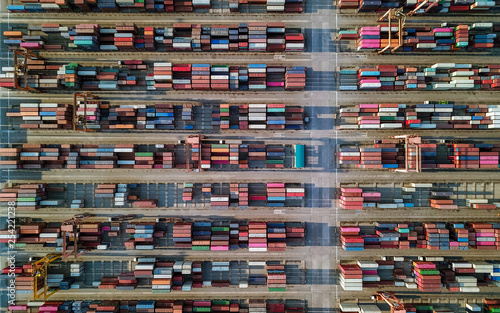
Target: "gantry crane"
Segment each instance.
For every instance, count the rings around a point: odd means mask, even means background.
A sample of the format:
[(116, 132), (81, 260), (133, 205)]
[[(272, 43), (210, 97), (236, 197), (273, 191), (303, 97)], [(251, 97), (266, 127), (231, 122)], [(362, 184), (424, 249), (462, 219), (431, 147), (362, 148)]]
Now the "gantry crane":
[(392, 23), (393, 18), (398, 20), (398, 45), (391, 49), (390, 53), (393, 53), (403, 45), (403, 31), (405, 24), (406, 20), (406, 16), (403, 11), (403, 7), (396, 9), (390, 9), (384, 14), (379, 18), (378, 22), (383, 22), (388, 21), (388, 38), (389, 40), (388, 45), (381, 50), (376, 53), (381, 54), (391, 48), (392, 42)]
[[(81, 214), (73, 216), (72, 218), (67, 220), (62, 223), (61, 229), (63, 240), (63, 246), (62, 257), (65, 258), (73, 255), (75, 259), (79, 256), (89, 251), (83, 248), (79, 253), (78, 238), (79, 238), (78, 227), (80, 222), (92, 216), (91, 214), (84, 213), (86, 214)], [(73, 245), (72, 249), (69, 249), (68, 242), (69, 239), (67, 237), (73, 237)]]
[(393, 292), (385, 292), (379, 291), (375, 294), (377, 295), (372, 296), (372, 299), (377, 300), (383, 300), (389, 305), (391, 309), (391, 313), (404, 313), (405, 311), (404, 307), (404, 303), (397, 298)]
[(405, 169), (395, 169), (395, 171), (400, 172), (421, 172), (422, 157), (421, 154), (421, 137), (417, 135), (402, 135), (398, 136), (392, 136), (392, 138), (401, 139), (405, 139)]
[(202, 151), (202, 139), (204, 139), (204, 135), (192, 135), (188, 137), (186, 141), (187, 147), (191, 147), (190, 149), (186, 149), (185, 156), (186, 160), (186, 164), (188, 171), (192, 168), (191, 167), (189, 155), (190, 150), (192, 154), (192, 146), (194, 145), (198, 145), (199, 147), (198, 157), (197, 160), (192, 160), (195, 161), (195, 165), (197, 162), (197, 169), (199, 173), (202, 169), (201, 165)]
[[(97, 99), (99, 98), (89, 93), (79, 93), (75, 92), (73, 99), (73, 120), (72, 122), (73, 130), (80, 131), (88, 132), (92, 132), (96, 131), (87, 127), (87, 104), (89, 99)], [(83, 116), (78, 114), (78, 108), (83, 104)], [(78, 104), (78, 100), (81, 96), (83, 103)], [(80, 124), (84, 128), (79, 128)]]
[[(31, 51), (25, 48), (20, 48), (13, 51), (14, 61), (14, 87), (20, 90), (32, 92), (38, 92), (40, 91), (28, 85), (28, 60), (35, 60), (40, 58)], [(19, 74), (23, 75), (24, 81), (24, 86), (19, 86)]]
[(426, 13), (434, 7), (438, 5), (439, 2), (437, 0), (433, 0), (433, 1), (423, 12), (419, 13), (418, 12), (423, 6), (430, 2), (430, 0), (425, 0), (422, 2), (414, 9), (407, 14), (408, 16), (412, 16), (416, 14), (424, 14)]
[[(48, 254), (40, 260), (35, 261), (31, 263), (32, 275), (33, 279), (32, 284), (32, 300), (35, 300), (43, 296), (44, 301), (53, 294), (59, 290), (59, 288), (55, 288), (49, 292), (47, 285), (47, 273), (49, 265), (54, 261), (60, 258), (62, 256), (59, 254)], [(38, 282), (43, 279), (43, 292), (39, 292), (38, 286)]]

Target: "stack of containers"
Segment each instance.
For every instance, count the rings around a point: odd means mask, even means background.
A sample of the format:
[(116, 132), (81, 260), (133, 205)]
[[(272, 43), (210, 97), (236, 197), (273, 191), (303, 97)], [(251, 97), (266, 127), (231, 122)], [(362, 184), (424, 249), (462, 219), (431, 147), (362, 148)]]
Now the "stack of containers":
[(284, 203), (286, 199), (286, 193), (285, 184), (283, 183), (267, 183), (267, 206), (272, 207), (279, 207), (284, 206)]
[(154, 40), (155, 28), (153, 27), (144, 27), (144, 35), (145, 49), (149, 51), (155, 51), (157, 50), (156, 43), (155, 38)]
[(466, 201), (466, 206), (469, 207), (476, 209), (495, 209), (497, 205), (493, 204), (489, 204), (489, 200), (487, 199), (473, 199), (467, 198)]
[(206, 250), (206, 251), (210, 250), (211, 227), (211, 222), (194, 222), (193, 225), (192, 246), (192, 250)]
[(249, 222), (248, 229), (248, 241), (249, 251), (253, 252), (256, 251), (264, 252), (267, 251), (267, 226), (266, 222)]
[[(249, 226), (247, 225), (243, 225), (240, 223), (238, 227), (238, 247), (241, 248), (247, 248), (250, 246), (248, 245), (249, 239)], [(236, 222), (235, 225), (233, 226), (236, 226)]]
[(380, 79), (380, 71), (379, 71), (375, 68), (360, 68), (358, 71), (358, 81), (360, 90), (372, 90), (381, 88), (382, 86)]
[(266, 168), (284, 168), (285, 149), (282, 145), (278, 145), (274, 146), (268, 145), (266, 148)]
[(466, 226), (462, 223), (451, 223), (450, 225), (451, 235), (450, 246), (450, 250), (468, 250), (469, 244), (469, 230), (464, 227)]
[(343, 209), (347, 209), (358, 210), (363, 209), (364, 199), (362, 195), (363, 190), (360, 188), (341, 188), (340, 201), (340, 207)]
[(270, 264), (270, 262), (266, 262), (267, 276), (267, 283), (268, 291), (277, 291), (282, 292), (286, 291), (286, 279), (285, 264)]
[(471, 245), (475, 245), (476, 249), (481, 250), (494, 250), (498, 248), (498, 233), (498, 229), (493, 228), (494, 225), (489, 223), (483, 223), (477, 222), (475, 223), (469, 223), (469, 227), (473, 230), (475, 237), (474, 243), (471, 242)]
[(154, 90), (163, 89), (171, 89), (173, 80), (172, 81), (173, 76), (172, 69), (172, 63), (168, 62), (160, 63), (156, 62), (153, 64), (154, 68), (153, 83)]
[(348, 165), (350, 164), (359, 165), (361, 160), (361, 153), (359, 148), (340, 147), (339, 150), (339, 164), (344, 164)]
[(184, 188), (182, 191), (182, 201), (193, 201), (193, 184), (191, 183), (184, 183)]
[(75, 26), (74, 32), (69, 32), (75, 34), (70, 37), (71, 40), (73, 40), (73, 44), (79, 48), (84, 51), (100, 51), (99, 39), (100, 35), (100, 26), (97, 24), (80, 24)]
[(170, 293), (172, 286), (173, 266), (173, 262), (157, 262), (155, 267), (153, 271), (153, 278), (152, 283), (153, 293)]
[(117, 31), (114, 35), (114, 45), (121, 51), (136, 51), (135, 44), (135, 37), (138, 31), (137, 26), (133, 23), (117, 23), (116, 30)]
[(342, 247), (345, 251), (364, 251), (364, 239), (360, 235), (360, 227), (354, 226), (341, 226), (340, 228)]
[(270, 221), (267, 225), (267, 235), (268, 241), (267, 245), (268, 247), (268, 251), (286, 251), (286, 243), (287, 235), (286, 230), (285, 223), (280, 223), (276, 222), (272, 223)]
[(210, 201), (211, 209), (223, 210), (227, 210), (229, 207), (229, 196), (225, 195), (215, 195), (210, 197)]
[(230, 237), (229, 241), (230, 247), (229, 245), (230, 250), (235, 250), (239, 248), (239, 244), (243, 243), (240, 240), (240, 226), (238, 223), (232, 222), (231, 222), (229, 226), (230, 226), (229, 239)]
[(192, 246), (192, 231), (193, 223), (189, 222), (178, 222), (174, 224), (173, 229), (173, 236), (174, 246), (180, 248), (191, 248)]
[(95, 249), (101, 244), (102, 234), (101, 223), (86, 223), (78, 225), (79, 229), (79, 241), (83, 244), (84, 248), (89, 249)]
[(266, 122), (267, 118), (266, 113), (266, 104), (249, 104), (248, 107), (248, 128), (251, 129), (266, 129)]
[(229, 250), (229, 235), (230, 231), (229, 227), (225, 226), (216, 226), (212, 225), (210, 241), (210, 250), (213, 251), (225, 251)]
[(134, 290), (137, 286), (137, 280), (134, 274), (135, 273), (121, 273), (118, 277), (118, 283), (116, 287), (117, 290)]
[(84, 272), (84, 267), (83, 262), (74, 262), (76, 263), (71, 263), (70, 268), (70, 276), (73, 277), (81, 277)]
[(229, 51), (229, 29), (227, 25), (213, 25), (212, 24), (210, 36), (211, 34), (211, 45), (210, 47), (212, 51)]
[(140, 223), (134, 224), (130, 223), (132, 224), (127, 224), (127, 228), (126, 232), (132, 234), (129, 240), (133, 242), (135, 249), (148, 250), (153, 250), (156, 244), (155, 239), (156, 236), (155, 231), (155, 223)]
[(267, 51), (267, 27), (266, 23), (248, 23), (248, 50), (253, 52), (258, 51)]
[(363, 274), (362, 270), (358, 265), (354, 264), (339, 264), (339, 268), (341, 272), (340, 275), (340, 284), (343, 290), (350, 291), (363, 291)]
[(417, 285), (419, 290), (423, 292), (441, 292), (441, 277), (439, 272), (436, 268), (436, 264), (432, 262), (420, 261), (413, 261), (413, 273), (417, 281)]
[(365, 261), (357, 260), (357, 265), (361, 268), (362, 272), (362, 277), (363, 285), (364, 287), (368, 287), (374, 284), (377, 286), (381, 279), (379, 275), (378, 274), (378, 269), (379, 265), (377, 262), (371, 261)]
[(500, 312), (500, 299), (484, 299), (483, 302), (484, 303), (485, 313), (496, 313)]
[(249, 90), (265, 90), (267, 85), (266, 82), (266, 64), (249, 64), (248, 73), (248, 86)]
[(229, 90), (229, 84), (230, 70), (228, 65), (212, 65), (210, 68), (211, 75), (210, 78), (210, 89), (213, 90), (221, 90), (225, 91)]
[(458, 209), (458, 205), (454, 204), (452, 199), (447, 199), (448, 195), (448, 193), (446, 193), (447, 195), (440, 196), (440, 194), (443, 194), (443, 192), (437, 192), (431, 191), (431, 196), (437, 197), (439, 198), (434, 198), (430, 199), (430, 206), (434, 208), (441, 209)]
[(427, 249), (432, 250), (450, 250), (450, 240), (449, 229), (446, 228), (444, 223), (422, 223), (424, 227), (427, 243)]
[(460, 48), (467, 47), (469, 43), (469, 33), (468, 35), (469, 30), (469, 26), (467, 25), (459, 25), (454, 29), (455, 45), (456, 48)]
[(285, 51), (293, 51), (295, 52), (304, 51), (304, 35), (301, 33), (286, 33), (285, 36)]
[(286, 69), (285, 80), (285, 90), (301, 90), (305, 89), (306, 83), (306, 67), (296, 66), (292, 66), (294, 67), (289, 67)]
[(362, 49), (365, 50), (375, 50), (381, 48), (380, 31), (380, 27), (361, 27), (358, 32), (357, 49), (358, 51)]
[(267, 81), (266, 85), (268, 90), (283, 90), (281, 89), (285, 86), (284, 77), (283, 77), (286, 70), (284, 67), (280, 66), (268, 66), (267, 69), (266, 81)]
[(239, 81), (239, 68), (236, 66), (232, 66), (230, 67), (229, 80), (229, 84), (230, 90), (239, 90), (240, 88)]

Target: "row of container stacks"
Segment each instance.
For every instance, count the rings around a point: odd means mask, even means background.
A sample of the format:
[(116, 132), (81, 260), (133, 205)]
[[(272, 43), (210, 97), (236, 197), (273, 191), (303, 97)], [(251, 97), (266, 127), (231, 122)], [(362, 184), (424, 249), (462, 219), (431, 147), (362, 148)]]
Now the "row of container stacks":
[[(498, 299), (484, 299), (483, 302), (473, 303), (465, 303), (465, 307), (461, 307), (462, 310), (467, 313), (489, 313), (498, 312), (500, 300)], [(409, 304), (405, 303), (400, 310), (404, 313), (454, 313), (451, 309), (442, 305), (436, 306), (424, 304)], [(353, 303), (341, 302), (339, 306), (340, 312), (345, 313), (383, 313), (376, 304), (369, 304)]]
[[(46, 184), (22, 184), (15, 187), (9, 188), (3, 188), (0, 193), (0, 205), (3, 206), (15, 207), (16, 210), (25, 211), (32, 211), (40, 208), (40, 206), (54, 204), (47, 201), (47, 196), (48, 192)], [(57, 189), (51, 191), (57, 191), (63, 188), (55, 188)], [(56, 201), (56, 205), (61, 203), (58, 201)]]
[(152, 311), (166, 313), (222, 313), (226, 312), (239, 313), (301, 313), (305, 311), (304, 306), (293, 307), (285, 304), (287, 300), (96, 300), (73, 300), (66, 301), (46, 301), (28, 302), (28, 304), (22, 304), (12, 305), (8, 307), (8, 312), (13, 313), (25, 313), (32, 310), (38, 309), (38, 313), (63, 312), (121, 312), (125, 313), (132, 312), (148, 312)]
[[(247, 248), (251, 251), (284, 251), (287, 245), (303, 245), (305, 236), (305, 226), (297, 222), (278, 223), (270, 222), (221, 222), (217, 223), (207, 222), (176, 222), (173, 226), (173, 233), (167, 235), (165, 225), (152, 222), (135, 222), (126, 224), (125, 229), (126, 236), (118, 238), (123, 244), (125, 249), (148, 250), (154, 249), (158, 246), (168, 245), (164, 240), (159, 243), (158, 239), (173, 239), (173, 243), (176, 248), (190, 248), (194, 250), (210, 250), (214, 251), (233, 250), (241, 248)], [(19, 248), (24, 247), (28, 244), (38, 247), (52, 247), (59, 253), (63, 248), (63, 238), (64, 232), (73, 233), (73, 227), (58, 226), (54, 223), (49, 225), (43, 222), (22, 224), (14, 234), (5, 229), (0, 232), (2, 242), (7, 242), (9, 234), (14, 236)], [(116, 223), (107, 224), (97, 223), (82, 223), (78, 225), (79, 241), (84, 249), (94, 249), (105, 250), (109, 248), (111, 237), (119, 236), (120, 224)], [(73, 242), (73, 236), (69, 236), (69, 241)]]
[[(165, 130), (184, 129), (191, 130), (195, 128), (196, 114), (200, 105), (188, 103), (180, 105), (174, 104), (157, 104), (111, 105), (109, 101), (95, 100), (88, 100), (86, 106), (79, 100), (77, 104), (77, 117), (86, 116), (87, 127), (96, 130), (105, 130), (128, 129)], [(242, 104), (238, 105), (222, 104), (212, 108), (212, 126), (221, 129), (303, 129), (303, 108), (299, 106), (290, 106), (283, 104)], [(20, 128), (29, 129), (72, 129), (73, 115), (73, 105), (65, 103), (20, 103), (19, 108), (10, 110), (6, 116), (23, 119)]]
[(273, 168), (285, 168), (286, 145), (246, 144), (206, 144), (168, 145), (159, 144), (155, 145), (140, 145), (130, 144), (86, 145), (66, 144), (62, 145), (24, 144), (19, 148), (0, 148), (0, 155), (4, 160), (0, 161), (0, 167), (5, 168), (41, 169), (39, 168), (60, 169), (107, 169), (118, 168), (141, 169), (161, 169), (186, 168), (186, 163), (176, 163), (176, 154), (181, 147), (186, 147), (191, 153), (191, 162), (196, 168), (209, 169), (214, 166), (226, 168), (233, 164), (243, 168)]
[(173, 233), (175, 247), (182, 248), (190, 248), (193, 250), (209, 250), (214, 251), (233, 250), (241, 248), (247, 248), (251, 251), (284, 251), (288, 244), (303, 244), (305, 227), (301, 223), (247, 222), (215, 223), (209, 222), (179, 222), (174, 224)]
[(212, 125), (221, 127), (219, 129), (267, 129), (271, 130), (280, 129), (302, 129), (304, 122), (303, 108), (299, 106), (290, 106), (283, 104), (243, 104), (239, 105), (221, 104), (218, 109), (214, 108), (212, 111)]
[[(29, 75), (18, 77), (19, 86), (24, 86), (25, 79), (29, 87), (39, 90), (62, 89), (105, 90), (109, 91), (124, 90), (217, 90), (221, 91), (236, 90), (244, 91), (248, 90), (259, 91), (304, 90), (306, 81), (306, 67), (298, 66), (287, 67), (281, 66), (269, 66), (265, 64), (250, 64), (246, 66), (215, 65), (205, 64), (175, 64), (168, 62), (157, 62), (153, 64), (153, 72), (141, 61), (132, 60), (120, 61), (118, 66), (81, 66), (76, 63), (70, 63), (66, 65), (48, 65), (44, 59), (35, 60), (27, 59), (27, 66)], [(2, 67), (3, 74), (0, 74), (0, 87), (15, 88), (15, 82), (14, 67)]]
[[(359, 303), (341, 302), (339, 304), (339, 312), (344, 313), (383, 313), (376, 304), (363, 303), (363, 304)], [(416, 305), (404, 303), (399, 309), (403, 313), (417, 313)], [(449, 312), (446, 310), (441, 309), (440, 313), (452, 313), (451, 311)], [(424, 311), (420, 310), (419, 313), (430, 313), (425, 310)], [(425, 308), (422, 304), (419, 308)], [(439, 313), (435, 312), (430, 311), (433, 313)]]
[[(498, 35), (500, 28), (492, 23), (474, 23), (470, 25), (464, 24), (460, 24), (453, 27), (440, 27), (422, 26), (406, 27), (402, 36), (402, 46), (399, 48), (399, 29), (398, 24), (383, 24), (373, 27), (361, 27), (358, 31), (354, 30), (339, 31), (339, 40), (356, 40), (356, 51), (375, 51), (384, 48), (388, 46), (392, 49), (398, 47), (397, 51), (408, 52), (422, 52), (427, 53), (431, 51), (469, 51), (491, 49), (498, 46)], [(391, 33), (391, 40), (389, 43), (389, 30)]]
[(390, 129), (401, 128), (444, 129), (495, 129), (500, 128), (500, 105), (490, 104), (458, 104), (448, 101), (425, 101), (424, 103), (406, 105), (408, 104), (387, 103), (379, 104), (361, 104), (351, 107), (344, 107), (340, 109), (340, 129), (373, 129), (386, 128)]
[[(428, 143), (424, 144), (419, 144), (421, 159), (421, 169), (499, 169), (499, 162), (500, 144), (469, 143), (457, 144)], [(392, 169), (405, 168), (407, 163), (411, 168), (415, 168), (417, 164), (417, 153), (415, 149), (411, 149), (409, 155), (405, 157), (405, 144), (396, 140), (375, 140), (375, 144), (370, 147), (339, 147), (340, 155), (340, 163), (342, 167), (369, 169)]]
[(246, 144), (235, 143), (221, 144), (222, 143), (215, 144), (203, 143), (197, 138), (189, 138), (188, 147), (190, 154), (190, 162), (193, 163), (194, 168), (205, 170), (215, 167), (227, 167), (232, 165), (241, 168), (285, 168), (286, 150), (287, 145)]
[(390, 223), (376, 222), (375, 227), (364, 230), (357, 226), (340, 226), (342, 246), (345, 251), (362, 251), (365, 249), (411, 249), (415, 248), (433, 250), (468, 250), (469, 248), (474, 248), (478, 250), (498, 250), (500, 247), (500, 223), (488, 222), (454, 223), (442, 222), (430, 223), (422, 222), (400, 223)]
[(135, 266), (134, 275), (138, 278), (152, 278), (152, 287), (153, 293), (169, 293), (176, 290), (189, 291), (193, 288), (212, 287), (228, 287), (231, 285), (236, 285), (240, 288), (248, 288), (249, 285), (255, 286), (267, 284), (271, 291), (278, 291), (271, 288), (286, 288), (286, 275), (284, 271), (284, 264), (280, 265), (269, 262), (226, 261), (222, 262), (216, 261), (161, 261), (154, 258), (139, 258), (138, 262)]
[[(175, 0), (79, 0), (72, 1), (62, 0), (30, 0), (28, 1), (20, 1), (24, 4), (7, 5), (7, 9), (13, 13), (40, 13), (47, 12), (58, 13), (81, 12), (109, 12), (113, 13), (134, 11), (139, 13), (144, 12), (152, 13), (157, 12), (179, 13), (192, 12), (206, 13), (210, 11), (212, 4), (210, 0), (189, 0), (185, 1)], [(303, 11), (303, 1), (299, 0), (228, 0), (229, 12), (238, 12), (241, 10), (247, 11), (251, 7), (256, 5), (261, 6), (265, 6), (267, 12), (300, 13)]]
[(219, 25), (203, 26), (199, 24), (176, 23), (169, 27), (162, 28), (156, 27), (138, 27), (133, 23), (117, 23), (115, 28), (103, 27), (97, 24), (81, 24), (69, 27), (54, 23), (47, 23), (40, 26), (28, 26), (27, 30), (3, 31), (5, 37), (4, 44), (8, 45), (11, 49), (20, 47), (33, 50), (64, 51), (164, 51), (170, 52), (177, 51), (183, 52), (190, 51), (241, 51), (258, 52), (262, 51), (275, 52), (300, 52), (304, 50), (304, 36), (299, 29), (286, 28), (285, 23), (245, 23), (226, 25)]
[[(302, 204), (301, 203), (305, 195), (305, 189), (300, 186), (293, 186), (292, 184), (278, 183), (267, 183), (267, 193), (262, 193), (258, 191), (249, 191), (249, 184), (229, 184), (229, 193), (219, 192), (214, 191), (211, 184), (202, 184), (202, 197), (210, 200), (210, 209), (226, 210), (232, 207), (238, 207), (241, 209), (246, 209), (250, 206), (284, 207)], [(193, 202), (194, 187), (194, 183), (185, 183), (183, 189), (182, 200), (186, 202)]]
[(157, 244), (157, 238), (161, 238), (165, 237), (166, 232), (163, 230), (156, 229), (156, 223), (152, 222), (135, 222), (133, 223), (128, 223), (126, 227), (126, 233), (129, 234), (129, 239), (125, 243), (125, 249), (147, 250), (153, 250)]
[[(425, 12), (436, 13), (464, 13), (470, 11), (474, 12), (479, 11), (485, 11), (496, 7), (495, 1), (485, 0), (464, 0), (456, 1), (448, 0), (442, 1), (432, 0), (424, 4), (417, 11), (417, 15)], [(340, 9), (349, 10), (354, 10), (357, 12), (372, 12), (383, 13), (392, 8), (397, 8), (404, 7), (407, 12), (415, 9), (422, 4), (423, 0), (415, 0), (405, 1), (399, 0), (395, 1), (385, 0), (339, 0), (338, 3)]]
[(500, 65), (496, 64), (494, 65), (480, 66), (469, 64), (443, 63), (437, 63), (429, 67), (416, 67), (404, 65), (379, 65), (374, 68), (344, 69), (340, 70), (340, 90), (364, 90), (387, 91), (410, 90), (495, 90), (500, 88), (500, 80), (497, 78), (500, 73)]
[[(72, 233), (72, 226), (50, 225), (44, 222), (39, 222), (35, 223), (21, 224), (14, 234), (16, 243), (19, 243), (19, 247), (23, 247), (28, 244), (39, 247), (48, 247), (55, 248), (56, 252), (61, 252), (63, 249), (63, 236), (65, 232)], [(110, 226), (104, 226), (100, 223), (83, 223), (78, 226), (79, 237), (78, 239), (83, 249), (106, 249), (108, 245), (107, 243), (102, 243), (102, 239), (114, 234), (107, 235), (111, 230)], [(74, 236), (68, 236), (67, 239), (70, 243), (74, 241)], [(1, 231), (2, 235), (6, 231)]]
[(138, 145), (130, 144), (104, 145), (73, 145), (69, 144), (59, 145), (36, 145), (25, 144), (20, 148), (4, 148), (0, 149), (0, 156), (10, 158), (0, 162), (3, 167), (12, 168), (37, 169), (42, 168), (66, 168), (99, 169), (122, 168), (135, 168), (146, 169), (157, 168), (163, 169), (167, 168), (182, 167), (182, 164), (175, 164), (175, 145), (166, 145), (146, 146), (154, 149), (155, 152), (140, 152)]
[[(464, 207), (476, 209), (496, 209), (500, 208), (500, 201), (495, 199), (489, 199), (484, 197), (484, 195), (480, 195), (473, 197), (468, 197), (464, 200), (458, 200), (455, 192), (451, 191), (447, 188), (441, 190), (438, 188), (433, 188), (433, 183), (412, 183), (410, 186), (392, 190), (388, 190), (383, 188), (372, 190), (375, 188), (366, 188), (340, 187), (340, 206), (342, 209), (355, 210), (359, 210), (367, 208), (396, 209), (401, 208), (409, 208), (425, 206), (440, 209), (459, 209), (457, 203), (460, 201), (460, 208)], [(393, 195), (392, 192), (397, 192), (400, 198)]]
[(344, 290), (355, 291), (361, 291), (365, 288), (379, 288), (385, 286), (403, 287), (414, 290), (418, 289), (423, 292), (440, 292), (443, 287), (453, 292), (480, 292), (480, 287), (500, 287), (500, 261), (445, 261), (443, 257), (427, 257), (423, 260), (407, 260), (403, 257), (394, 257), (393, 260), (381, 260), (371, 261), (359, 260), (355, 263), (339, 264), (341, 284)]
[[(76, 200), (69, 189), (63, 186), (57, 186), (53, 184), (19, 184), (3, 188), (0, 192), (0, 205), (5, 207), (15, 205), (17, 209), (24, 211), (55, 207), (64, 207), (68, 206), (72, 209), (91, 207), (110, 208), (114, 207), (137, 208), (155, 208), (159, 206), (159, 200), (165, 197), (165, 193), (151, 194), (147, 195), (148, 187), (142, 188), (137, 184), (105, 184), (89, 185), (83, 188), (82, 192)], [(182, 190), (182, 198), (178, 203), (194, 204), (193, 197), (201, 198), (200, 203), (208, 203), (212, 209), (223, 209), (236, 208), (245, 209), (249, 207), (297, 207), (302, 206), (302, 202), (305, 195), (305, 190), (302, 184), (286, 183), (256, 183), (251, 185), (244, 183), (227, 183), (220, 187), (209, 183), (184, 183)], [(90, 203), (85, 203), (84, 199), (89, 199), (89, 196), (95, 200)], [(159, 185), (158, 189), (165, 190), (167, 186)], [(61, 199), (68, 197), (68, 201)]]

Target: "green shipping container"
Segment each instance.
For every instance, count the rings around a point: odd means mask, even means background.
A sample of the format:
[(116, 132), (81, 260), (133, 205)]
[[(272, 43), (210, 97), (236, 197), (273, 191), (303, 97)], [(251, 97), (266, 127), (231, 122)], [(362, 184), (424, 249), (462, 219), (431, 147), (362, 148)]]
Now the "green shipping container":
[(284, 160), (266, 160), (266, 163), (269, 164), (284, 164)]
[(153, 152), (137, 152), (136, 151), (135, 156), (142, 157), (151, 157), (153, 156)]
[(212, 305), (230, 305), (230, 301), (228, 300), (212, 300)]
[(210, 246), (192, 246), (192, 250), (199, 251), (208, 251), (210, 250)]
[(285, 292), (286, 290), (286, 288), (282, 287), (284, 288), (268, 288), (268, 291), (273, 292)]

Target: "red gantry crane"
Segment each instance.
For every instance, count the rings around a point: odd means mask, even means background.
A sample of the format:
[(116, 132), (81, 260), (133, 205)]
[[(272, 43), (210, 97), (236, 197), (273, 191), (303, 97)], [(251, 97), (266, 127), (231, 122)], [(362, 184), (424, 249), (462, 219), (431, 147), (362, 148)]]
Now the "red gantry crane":
[[(79, 252), (78, 242), (79, 234), (78, 230), (78, 226), (80, 222), (92, 216), (91, 214), (83, 214), (75, 215), (70, 219), (64, 221), (61, 226), (61, 230), (63, 239), (63, 246), (62, 257), (65, 258), (73, 255), (75, 259), (79, 256), (89, 251), (85, 249), (83, 249)], [(73, 247), (70, 247), (68, 244), (69, 237), (73, 238)]]
[(393, 292), (385, 292), (379, 291), (375, 294), (377, 295), (372, 296), (372, 299), (377, 300), (382, 300), (386, 302), (390, 307), (391, 309), (391, 313), (405, 313), (406, 311), (404, 307), (404, 303), (397, 298)]

